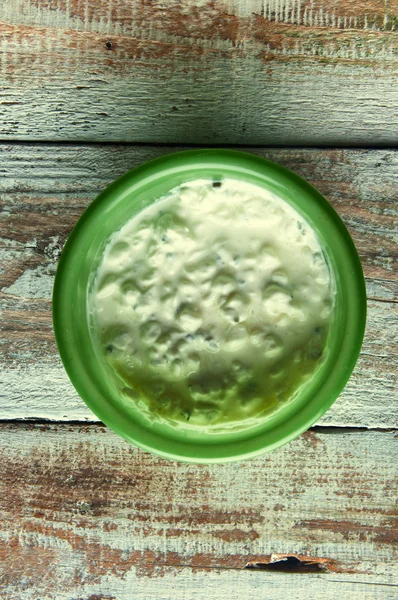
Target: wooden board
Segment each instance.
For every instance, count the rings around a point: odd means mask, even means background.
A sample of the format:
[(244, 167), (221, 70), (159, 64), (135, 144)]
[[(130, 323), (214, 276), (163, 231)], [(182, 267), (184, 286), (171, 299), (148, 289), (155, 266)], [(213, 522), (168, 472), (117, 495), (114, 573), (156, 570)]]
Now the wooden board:
[[(348, 581), (328, 580), (322, 576), (312, 575), (306, 578), (301, 575), (257, 572), (217, 571), (196, 571), (171, 567), (164, 570), (161, 577), (138, 577), (133, 570), (122, 579), (109, 578), (105, 583), (86, 583), (82, 586), (76, 586), (73, 597), (58, 586), (56, 600), (209, 600), (242, 600), (277, 600), (284, 598), (299, 600), (336, 600), (337, 596), (347, 600), (396, 600), (397, 594), (396, 587), (383, 584), (379, 585), (368, 582), (353, 583)], [(3, 596), (3, 600), (21, 600), (20, 588), (14, 589)], [(27, 600), (38, 600), (34, 590), (23, 587), (23, 598)], [(54, 600), (54, 594), (45, 592), (40, 596), (40, 600)], [(51, 581), (43, 579), (40, 590), (52, 587)]]
[[(393, 598), (397, 594), (398, 526), (396, 510), (398, 441), (394, 432), (349, 431), (336, 433), (320, 429), (308, 432), (281, 450), (261, 458), (237, 464), (215, 465), (189, 465), (163, 460), (137, 450), (101, 426), (52, 425), (40, 426), (2, 424), (0, 428), (0, 566), (3, 570), (1, 598), (17, 598), (22, 589), (24, 599), (71, 598), (125, 598), (173, 598), (171, 587), (176, 582), (176, 598), (235, 598), (247, 588), (246, 598), (316, 598), (315, 589), (325, 589), (324, 599), (347, 593), (346, 598)], [(264, 571), (243, 570), (248, 566), (262, 566)], [(286, 570), (297, 577), (279, 572)]]
[(1, 55), (0, 138), (14, 140), (148, 141), (153, 142), (315, 145), (391, 145), (397, 142), (397, 42), (398, 0), (368, 0), (362, 3), (352, 0), (154, 0), (90, 0), (4, 0), (0, 5)]
[[(74, 223), (88, 204), (110, 181), (141, 162), (172, 151), (172, 147), (108, 146), (4, 145), (0, 146), (0, 172), (7, 177), (0, 178), (0, 190), (3, 207), (3, 232), (0, 248), (3, 270), (1, 287), (3, 338), (1, 347), (3, 356), (1, 418), (48, 418), (58, 420), (96, 419), (76, 394), (65, 373), (58, 357), (51, 325), (51, 293), (56, 264), (61, 248)], [(320, 422), (333, 426), (395, 427), (398, 422), (397, 384), (398, 358), (397, 342), (398, 336), (397, 224), (396, 215), (398, 154), (393, 151), (266, 149), (250, 150), (283, 164), (312, 181), (326, 196), (340, 213), (351, 232), (359, 250), (367, 278), (369, 309), (367, 332), (362, 354), (354, 374), (342, 396)]]

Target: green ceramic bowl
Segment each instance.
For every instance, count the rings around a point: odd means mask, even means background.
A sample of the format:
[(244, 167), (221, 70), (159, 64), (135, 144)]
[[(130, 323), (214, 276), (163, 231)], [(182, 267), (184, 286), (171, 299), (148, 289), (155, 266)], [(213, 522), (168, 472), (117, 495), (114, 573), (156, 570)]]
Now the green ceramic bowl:
[[(321, 417), (341, 393), (356, 363), (363, 339), (366, 316), (366, 299), (364, 279), (359, 258), (350, 236), (340, 218), (320, 193), (302, 178), (278, 165), (253, 155), (230, 150), (202, 149), (172, 154), (149, 162), (127, 173), (102, 192), (83, 214), (67, 241), (58, 266), (53, 293), (53, 321), (58, 348), (66, 370), (77, 391), (91, 410), (114, 431), (135, 445), (164, 457), (193, 462), (220, 462), (240, 460), (273, 450), (304, 432)], [(237, 178), (263, 186), (286, 200), (313, 226), (323, 247), (336, 281), (336, 299), (334, 317), (327, 342), (327, 358), (292, 403), (284, 407), (265, 423), (242, 431), (215, 433), (180, 429), (159, 422), (151, 423), (144, 419), (132, 403), (118, 397), (104, 362), (90, 337), (87, 306), (87, 291), (90, 278), (98, 266), (108, 237), (143, 208), (182, 183), (196, 178), (219, 178), (224, 177)]]

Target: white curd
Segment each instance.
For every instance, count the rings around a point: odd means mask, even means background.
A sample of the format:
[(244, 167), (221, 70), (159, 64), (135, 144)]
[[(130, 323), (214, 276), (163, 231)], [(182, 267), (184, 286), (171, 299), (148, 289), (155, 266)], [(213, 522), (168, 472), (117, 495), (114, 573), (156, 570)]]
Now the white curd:
[(121, 393), (155, 418), (197, 426), (212, 427), (250, 423), (273, 413), (293, 399), (299, 388), (320, 365), (333, 309), (334, 284), (318, 239), (309, 224), (285, 201), (259, 186), (228, 178), (219, 181), (197, 180), (182, 185), (140, 212), (112, 236), (106, 248), (89, 297), (92, 322)]

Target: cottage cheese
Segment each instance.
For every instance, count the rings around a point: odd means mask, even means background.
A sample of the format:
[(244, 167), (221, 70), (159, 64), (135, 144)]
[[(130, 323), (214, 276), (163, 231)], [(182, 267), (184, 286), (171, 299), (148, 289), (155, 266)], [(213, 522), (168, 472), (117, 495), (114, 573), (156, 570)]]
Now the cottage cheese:
[(182, 185), (140, 212), (112, 236), (106, 248), (88, 299), (93, 328), (98, 333), (102, 349), (120, 390), (126, 399), (146, 411), (151, 417), (197, 427), (244, 426), (267, 417), (292, 400), (300, 387), (314, 372), (323, 360), (325, 343), (333, 311), (334, 283), (318, 239), (309, 224), (286, 202), (260, 186), (228, 178), (219, 181), (197, 180)]

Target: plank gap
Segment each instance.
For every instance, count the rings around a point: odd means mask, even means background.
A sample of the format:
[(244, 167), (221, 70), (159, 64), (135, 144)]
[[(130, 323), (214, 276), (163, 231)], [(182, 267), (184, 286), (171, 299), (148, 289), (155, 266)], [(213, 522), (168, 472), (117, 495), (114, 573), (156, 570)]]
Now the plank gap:
[(367, 296), (367, 300), (369, 301), (373, 301), (378, 302), (389, 304), (398, 304), (398, 297), (396, 300), (395, 298), (389, 299), (384, 299), (379, 297)]
[[(96, 427), (112, 431), (106, 424), (98, 420), (79, 419), (63, 420), (39, 417), (37, 418), (0, 418), (0, 426), (19, 425), (30, 425), (34, 426), (38, 425), (71, 426), (79, 427), (84, 426)], [(314, 433), (329, 434), (342, 434), (368, 432), (380, 432), (384, 433), (393, 432), (398, 432), (398, 427), (392, 427), (368, 426), (370, 427), (347, 425), (314, 425), (305, 431), (313, 431)]]
[(369, 143), (365, 144), (357, 143), (344, 143), (327, 141), (323, 144), (316, 144), (312, 145), (307, 143), (297, 144), (282, 143), (280, 144), (270, 143), (270, 144), (247, 142), (231, 143), (211, 143), (204, 143), (193, 141), (177, 141), (169, 142), (153, 140), (152, 141), (113, 139), (109, 140), (91, 139), (61, 139), (41, 138), (36, 140), (32, 140), (28, 138), (21, 137), (17, 139), (4, 138), (0, 137), (0, 144), (11, 146), (40, 146), (49, 145), (63, 147), (74, 146), (85, 147), (109, 147), (114, 146), (152, 148), (150, 147), (165, 148), (180, 148), (183, 150), (193, 150), (201, 148), (210, 148), (233, 149), (240, 150), (243, 148), (251, 149), (280, 150), (286, 149), (293, 150), (304, 150), (308, 151), (325, 150), (343, 151), (348, 150), (361, 150), (366, 151), (389, 150), (398, 151), (398, 134), (396, 140), (386, 143)]

